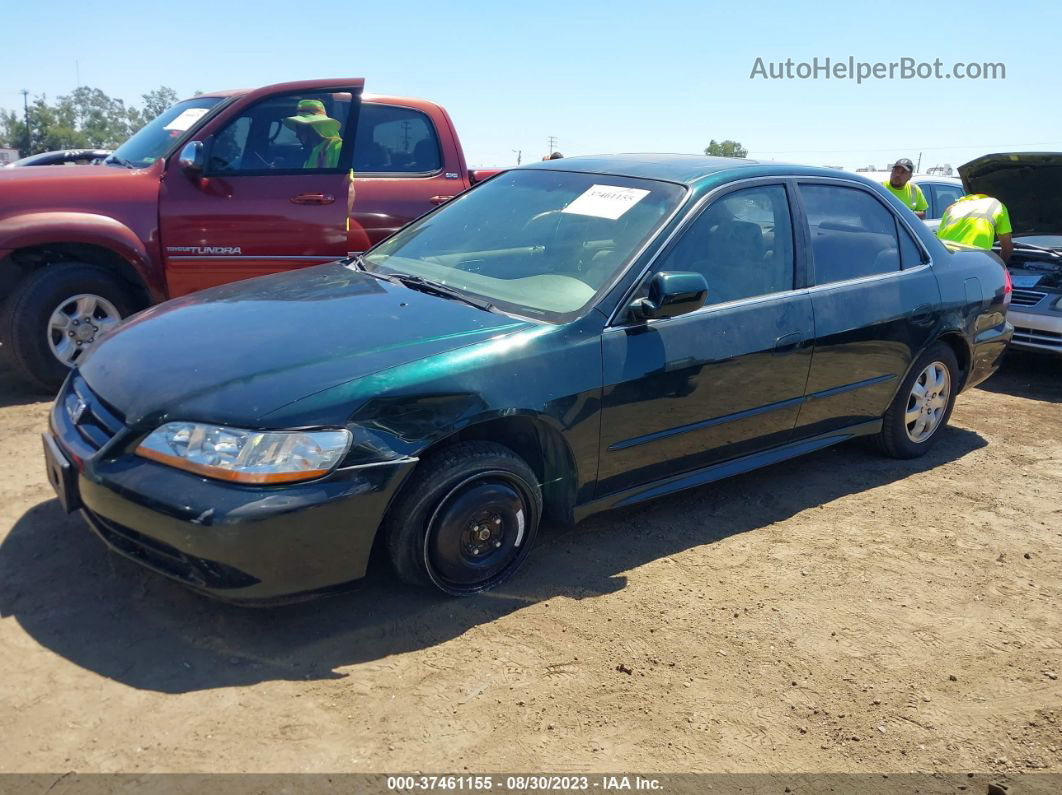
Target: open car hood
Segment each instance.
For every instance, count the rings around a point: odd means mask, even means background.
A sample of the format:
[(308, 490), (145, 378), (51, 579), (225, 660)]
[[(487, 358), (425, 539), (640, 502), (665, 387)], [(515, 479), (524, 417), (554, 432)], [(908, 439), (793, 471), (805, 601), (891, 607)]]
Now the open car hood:
[(1062, 153), (1018, 152), (985, 155), (959, 167), (958, 171), (967, 193), (980, 193), (996, 198), (1007, 207), (1015, 236), (1026, 235), (1062, 235)]

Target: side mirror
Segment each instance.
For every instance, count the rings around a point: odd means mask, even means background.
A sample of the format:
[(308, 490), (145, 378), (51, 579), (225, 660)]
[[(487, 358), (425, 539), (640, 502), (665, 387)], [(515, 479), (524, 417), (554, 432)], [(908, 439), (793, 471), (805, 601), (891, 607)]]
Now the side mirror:
[(695, 311), (703, 306), (708, 296), (708, 286), (703, 274), (692, 272), (657, 272), (650, 281), (648, 297), (635, 300), (630, 307), (631, 314), (637, 319), (644, 320), (674, 317)]
[(193, 141), (186, 144), (182, 149), (178, 158), (178, 164), (183, 171), (190, 176), (200, 176), (204, 170), (205, 164), (205, 150), (202, 141)]

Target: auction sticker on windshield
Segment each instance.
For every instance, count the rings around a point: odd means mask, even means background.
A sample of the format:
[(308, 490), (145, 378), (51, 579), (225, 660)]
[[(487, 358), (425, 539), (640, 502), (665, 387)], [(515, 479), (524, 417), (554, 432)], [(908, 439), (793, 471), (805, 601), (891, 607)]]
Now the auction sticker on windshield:
[(192, 125), (208, 112), (209, 108), (190, 108), (185, 110), (167, 124), (165, 125), (164, 129), (169, 130), (175, 130), (181, 132), (188, 130)]
[(586, 215), (613, 220), (617, 219), (651, 192), (647, 190), (595, 184), (579, 196), (563, 209), (563, 213)]

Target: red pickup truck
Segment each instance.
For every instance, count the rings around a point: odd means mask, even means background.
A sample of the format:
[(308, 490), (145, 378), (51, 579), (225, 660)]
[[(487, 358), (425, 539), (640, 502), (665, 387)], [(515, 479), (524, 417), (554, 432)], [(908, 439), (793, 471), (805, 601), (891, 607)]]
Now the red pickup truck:
[(0, 340), (16, 370), (44, 388), (55, 389), (100, 333), (127, 315), (149, 305), (207, 287), (272, 272), (326, 262), (366, 248), (496, 171), (470, 172), (449, 114), (437, 104), (421, 100), (364, 94), (362, 78), (284, 83), (254, 90), (207, 93), (177, 103), (120, 146), (102, 165), (0, 170)]

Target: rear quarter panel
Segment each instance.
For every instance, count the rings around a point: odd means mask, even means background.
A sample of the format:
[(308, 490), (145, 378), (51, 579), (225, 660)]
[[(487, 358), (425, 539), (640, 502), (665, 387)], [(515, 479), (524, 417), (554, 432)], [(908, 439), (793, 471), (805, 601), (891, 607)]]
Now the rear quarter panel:
[(938, 336), (959, 334), (965, 342), (968, 352), (968, 370), (963, 389), (972, 387), (989, 377), (998, 367), (1000, 359), (1013, 333), (1013, 328), (1006, 320), (1005, 287), (1005, 270), (1001, 260), (991, 252), (973, 251), (952, 252), (940, 245), (941, 252), (934, 252), (933, 268), (940, 288), (942, 312)]

